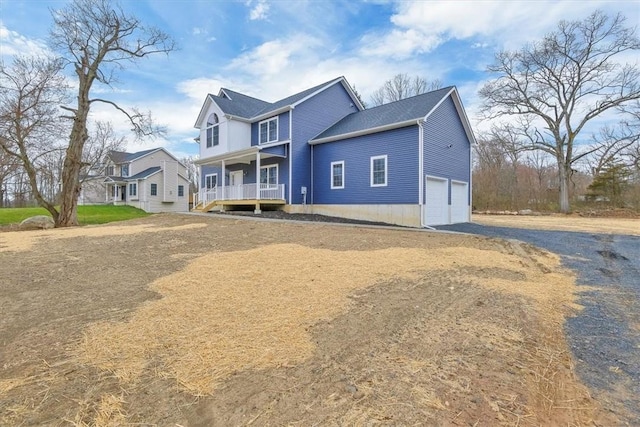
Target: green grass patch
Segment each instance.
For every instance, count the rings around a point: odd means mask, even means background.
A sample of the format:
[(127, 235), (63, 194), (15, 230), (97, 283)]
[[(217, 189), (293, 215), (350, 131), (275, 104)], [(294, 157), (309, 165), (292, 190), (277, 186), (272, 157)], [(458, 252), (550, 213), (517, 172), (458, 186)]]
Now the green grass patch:
[[(99, 224), (132, 219), (148, 216), (149, 214), (139, 209), (129, 206), (97, 205), (85, 205), (83, 206), (78, 206), (78, 219), (81, 225)], [(50, 216), (49, 212), (44, 208), (37, 207), (33, 208), (0, 208), (0, 225), (19, 223), (26, 218), (38, 215), (45, 215)]]

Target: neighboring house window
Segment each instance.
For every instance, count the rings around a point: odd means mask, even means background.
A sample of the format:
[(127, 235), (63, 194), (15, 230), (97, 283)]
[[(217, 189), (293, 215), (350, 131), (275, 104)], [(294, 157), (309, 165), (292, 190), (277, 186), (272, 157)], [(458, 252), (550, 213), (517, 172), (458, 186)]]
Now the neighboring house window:
[(206, 189), (211, 189), (217, 187), (217, 174), (211, 174), (205, 176), (205, 185)]
[(182, 185), (178, 185), (178, 197), (184, 197), (184, 186)]
[(157, 196), (157, 184), (153, 183), (152, 183), (150, 187), (150, 195), (153, 196)]
[(109, 176), (113, 176), (115, 173), (115, 167), (113, 166), (109, 166), (107, 169), (107, 175)]
[(276, 186), (278, 182), (278, 165), (270, 165), (261, 167), (260, 172), (260, 184), (265, 184), (269, 187), (272, 186)]
[(137, 194), (137, 183), (130, 183), (129, 186), (129, 195), (132, 196), (136, 196)]
[(128, 177), (129, 175), (129, 165), (123, 165), (121, 168), (121, 176), (124, 177)]
[(206, 147), (208, 148), (219, 145), (219, 120), (217, 114), (213, 113), (209, 117), (207, 121), (206, 134)]
[(371, 157), (371, 169), (370, 182), (372, 187), (379, 186), (387, 186), (387, 155), (377, 156)]
[(337, 161), (331, 163), (331, 189), (344, 189), (344, 161)]
[(266, 120), (259, 123), (259, 143), (261, 144), (270, 142), (274, 142), (278, 140), (278, 117)]

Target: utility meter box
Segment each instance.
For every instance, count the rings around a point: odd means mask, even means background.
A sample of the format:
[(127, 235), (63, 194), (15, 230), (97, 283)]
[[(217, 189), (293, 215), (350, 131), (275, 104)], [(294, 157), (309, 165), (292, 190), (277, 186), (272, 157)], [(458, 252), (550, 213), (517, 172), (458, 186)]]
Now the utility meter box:
[(306, 195), (307, 193), (307, 188), (308, 187), (305, 186), (301, 187), (301, 193), (302, 195)]

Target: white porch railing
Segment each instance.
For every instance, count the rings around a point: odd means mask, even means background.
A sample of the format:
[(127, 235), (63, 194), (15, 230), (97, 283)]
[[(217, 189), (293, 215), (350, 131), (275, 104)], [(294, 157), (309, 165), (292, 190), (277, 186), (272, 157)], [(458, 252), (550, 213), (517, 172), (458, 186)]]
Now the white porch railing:
[(257, 197), (257, 184), (244, 184), (233, 186), (217, 187), (210, 189), (202, 189), (196, 194), (194, 194), (194, 207), (200, 203), (204, 206), (213, 201), (222, 200), (220, 201), (245, 200), (284, 200), (285, 197), (284, 184), (278, 184), (274, 185), (266, 184), (260, 184), (259, 197)]

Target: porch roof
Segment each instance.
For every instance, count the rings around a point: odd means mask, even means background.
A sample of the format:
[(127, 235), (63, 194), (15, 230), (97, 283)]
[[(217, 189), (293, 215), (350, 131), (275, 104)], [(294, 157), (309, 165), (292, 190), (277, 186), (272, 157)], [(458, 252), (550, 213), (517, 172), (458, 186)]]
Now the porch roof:
[(260, 155), (260, 159), (265, 159), (275, 157), (285, 158), (286, 156), (275, 153), (261, 151), (263, 147), (255, 146), (250, 147), (250, 148), (233, 152), (221, 154), (216, 156), (213, 156), (198, 160), (194, 163), (198, 165), (205, 165), (218, 164), (224, 161), (228, 164), (233, 164), (242, 163), (247, 164), (256, 159), (256, 155)]

